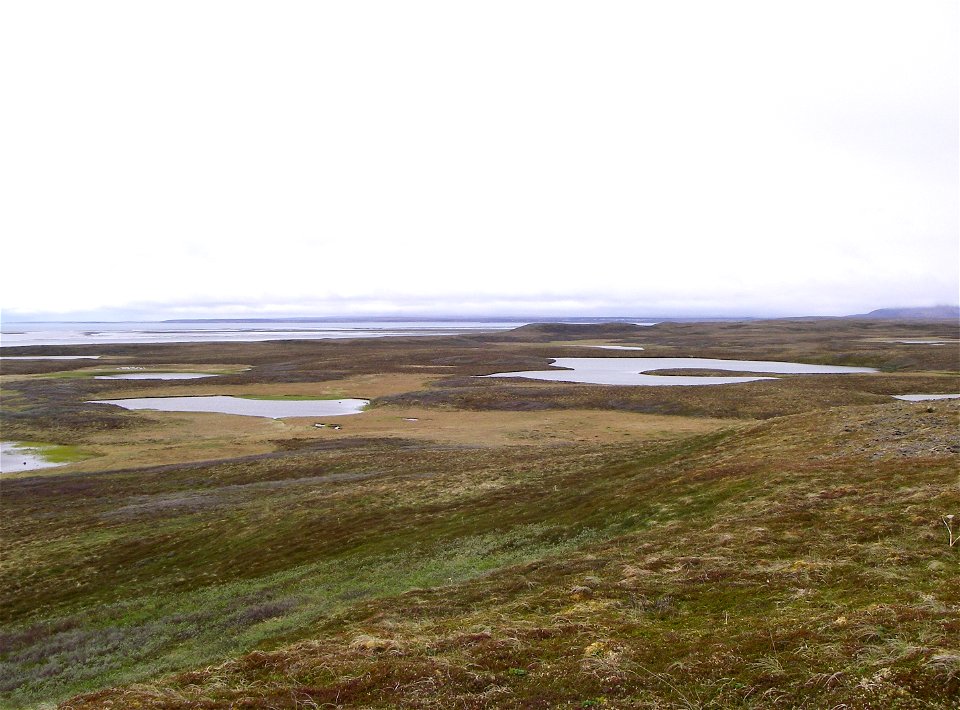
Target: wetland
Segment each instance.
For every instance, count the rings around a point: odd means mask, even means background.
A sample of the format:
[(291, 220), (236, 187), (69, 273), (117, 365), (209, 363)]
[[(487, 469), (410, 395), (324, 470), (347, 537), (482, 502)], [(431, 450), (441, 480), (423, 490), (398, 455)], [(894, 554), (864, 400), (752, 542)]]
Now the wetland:
[[(59, 446), (84, 454), (51, 468), (3, 473), (0, 578), (0, 706), (69, 708), (486, 707), (949, 707), (960, 694), (958, 553), (945, 527), (960, 514), (960, 400), (934, 399), (919, 405), (893, 397), (960, 391), (960, 352), (952, 346), (912, 347), (896, 340), (957, 340), (958, 324), (841, 319), (657, 324), (532, 324), (510, 330), (357, 339), (73, 344), (1, 349), (3, 438)], [(579, 360), (607, 375), (658, 379), (736, 377), (730, 386), (659, 387), (529, 378)], [(217, 373), (194, 379), (99, 379), (85, 359), (15, 359), (30, 356), (101, 357), (114, 373)], [(259, 409), (256, 416), (157, 407), (212, 399)], [(347, 404), (362, 414), (265, 414), (281, 407)]]

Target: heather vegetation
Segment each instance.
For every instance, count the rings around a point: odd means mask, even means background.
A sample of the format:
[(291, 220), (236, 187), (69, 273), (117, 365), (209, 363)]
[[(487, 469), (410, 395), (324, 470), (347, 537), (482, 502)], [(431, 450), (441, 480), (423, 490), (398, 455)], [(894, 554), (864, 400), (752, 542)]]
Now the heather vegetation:
[[(589, 326), (539, 325), (493, 335), (372, 340), (42, 348), (43, 354), (100, 354), (96, 369), (132, 366), (222, 372), (210, 381), (106, 381), (84, 376), (90, 361), (3, 361), (3, 439), (53, 442), (94, 456), (52, 469), (3, 476), (0, 697), (11, 708), (58, 703), (70, 708), (554, 707), (667, 708), (749, 707), (950, 708), (960, 702), (960, 547), (951, 513), (960, 517), (960, 401), (902, 402), (891, 394), (960, 391), (960, 352), (956, 322), (795, 321)], [(473, 378), (496, 371), (546, 369), (551, 358), (583, 356), (584, 342), (644, 346), (643, 356), (760, 359), (875, 367), (878, 374), (784, 376), (774, 381), (707, 387), (620, 387)], [(314, 419), (273, 420), (213, 414), (125, 411), (87, 399), (191, 395), (372, 399), (369, 410), (321, 428)], [(952, 341), (937, 347), (896, 343), (918, 337)], [(619, 357), (623, 352), (594, 349), (589, 356)]]

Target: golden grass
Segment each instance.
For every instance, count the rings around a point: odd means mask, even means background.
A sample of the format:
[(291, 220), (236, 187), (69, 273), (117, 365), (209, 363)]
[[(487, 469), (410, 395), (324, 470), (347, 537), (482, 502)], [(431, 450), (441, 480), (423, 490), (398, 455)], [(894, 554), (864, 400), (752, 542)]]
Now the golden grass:
[(731, 420), (674, 416), (666, 416), (596, 410), (551, 410), (532, 412), (493, 412), (444, 410), (410, 407), (381, 407), (359, 415), (337, 418), (335, 423), (343, 425), (341, 430), (317, 429), (308, 425), (311, 434), (324, 438), (354, 436), (411, 438), (458, 444), (493, 446), (528, 444), (532, 445), (576, 443), (616, 443), (673, 439), (717, 430), (739, 423)]

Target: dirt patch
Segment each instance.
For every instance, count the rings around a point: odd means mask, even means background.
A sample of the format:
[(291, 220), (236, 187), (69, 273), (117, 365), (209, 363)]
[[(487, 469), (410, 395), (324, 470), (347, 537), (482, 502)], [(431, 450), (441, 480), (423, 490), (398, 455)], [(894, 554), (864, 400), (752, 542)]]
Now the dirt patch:
[(868, 457), (872, 459), (936, 457), (960, 453), (960, 402), (942, 401), (891, 404), (877, 408), (864, 417), (848, 423), (829, 422), (826, 431), (837, 439), (837, 446), (829, 453), (823, 456), (828, 459), (855, 455)]

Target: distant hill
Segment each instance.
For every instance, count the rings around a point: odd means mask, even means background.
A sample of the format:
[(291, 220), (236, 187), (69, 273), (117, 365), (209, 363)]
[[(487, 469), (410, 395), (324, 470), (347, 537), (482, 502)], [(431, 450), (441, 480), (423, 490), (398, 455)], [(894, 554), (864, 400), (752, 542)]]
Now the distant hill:
[(848, 317), (855, 318), (888, 319), (935, 320), (947, 320), (960, 319), (960, 307), (954, 306), (941, 305), (932, 307), (906, 308), (890, 308), (878, 309), (865, 314), (861, 314)]

